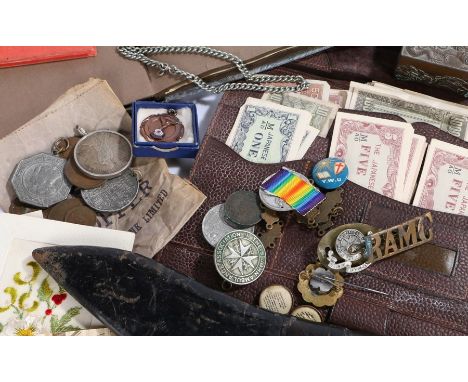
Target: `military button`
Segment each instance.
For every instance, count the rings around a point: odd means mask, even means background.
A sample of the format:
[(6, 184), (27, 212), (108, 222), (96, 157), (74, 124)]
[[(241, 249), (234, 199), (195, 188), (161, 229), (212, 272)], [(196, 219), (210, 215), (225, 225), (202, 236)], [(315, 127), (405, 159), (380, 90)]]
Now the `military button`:
[(291, 314), (293, 316), (302, 319), (310, 321), (319, 323), (322, 322), (322, 318), (320, 313), (318, 310), (311, 306), (304, 305), (296, 308)]
[(349, 174), (349, 170), (347, 166), (344, 161), (338, 158), (326, 158), (316, 163), (312, 171), (312, 177), (315, 184), (319, 187), (324, 189), (331, 190), (335, 189), (343, 185), (347, 181)]
[(277, 313), (283, 314), (287, 314), (290, 312), (293, 305), (293, 298), (292, 294), (289, 289), (281, 285), (271, 285), (263, 290), (260, 295), (259, 300), (259, 306), (264, 309)]

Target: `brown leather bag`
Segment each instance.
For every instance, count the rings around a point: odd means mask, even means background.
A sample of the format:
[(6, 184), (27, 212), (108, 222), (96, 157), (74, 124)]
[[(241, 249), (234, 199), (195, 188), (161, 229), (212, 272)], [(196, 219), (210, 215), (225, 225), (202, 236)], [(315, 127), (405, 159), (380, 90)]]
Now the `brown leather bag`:
[[(468, 227), (468, 218), (434, 211), (434, 242), (375, 264), (361, 273), (347, 277), (351, 283), (387, 292), (385, 296), (345, 287), (345, 293), (333, 308), (321, 309), (328, 322), (367, 332), (384, 335), (447, 335), (468, 334), (468, 241), (465, 237)], [(213, 260), (213, 249), (203, 238), (201, 227), (202, 220), (207, 211), (215, 205), (224, 202), (229, 194), (238, 189), (257, 191), (260, 183), (270, 174), (278, 170), (283, 164), (260, 165), (248, 162), (224, 144), (240, 108), (248, 96), (259, 97), (259, 93), (245, 92), (232, 92), (225, 94), (218, 107), (192, 170), (190, 180), (207, 196), (207, 200), (173, 240), (155, 256), (156, 260), (213, 288), (220, 290), (222, 280), (216, 272)], [(291, 215), (286, 214), (282, 216), (285, 223), (282, 236), (275, 248), (267, 250), (267, 269), (257, 281), (249, 285), (235, 288), (226, 293), (251, 304), (257, 304), (260, 291), (271, 284), (283, 284), (294, 292), (296, 305), (305, 304), (297, 289), (298, 274), (309, 264), (317, 261), (316, 250), (320, 239), (316, 233), (298, 224)], [(359, 222), (365, 223), (381, 228), (390, 227), (422, 214), (424, 210), (395, 201), (347, 181), (344, 187), (343, 200), (344, 214), (336, 220), (336, 225)], [(317, 137), (303, 160), (288, 162), (286, 166), (307, 175), (316, 161), (328, 156), (330, 138)], [(415, 133), (424, 135), (429, 140), (435, 138), (467, 148), (468, 144), (425, 123), (414, 123)], [(348, 88), (348, 81), (327, 78), (334, 88)], [(289, 68), (274, 71), (278, 73), (298, 73)], [(295, 65), (296, 70), (301, 65), (301, 74), (306, 64), (300, 63)], [(310, 59), (321, 64), (321, 58), (316, 56)], [(379, 115), (386, 118), (400, 119), (389, 115)], [(305, 75), (311, 78), (319, 78), (315, 75)], [(332, 62), (329, 57), (324, 62)], [(310, 61), (305, 61), (310, 69)]]

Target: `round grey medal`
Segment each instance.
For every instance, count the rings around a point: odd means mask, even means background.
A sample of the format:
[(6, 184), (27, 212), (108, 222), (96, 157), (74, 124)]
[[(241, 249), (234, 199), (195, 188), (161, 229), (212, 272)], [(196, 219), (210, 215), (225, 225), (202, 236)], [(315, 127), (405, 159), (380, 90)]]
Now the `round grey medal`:
[(47, 208), (66, 199), (70, 193), (71, 185), (64, 176), (64, 168), (66, 160), (59, 157), (43, 153), (40, 153), (19, 162), (12, 176), (11, 181), (18, 198), (21, 202), (30, 205), (43, 208)]
[(114, 131), (106, 130), (97, 130), (86, 135), (77, 142), (74, 151), (74, 159), (77, 166), (82, 173), (94, 179), (109, 179), (121, 175), (130, 165), (132, 161), (132, 148), (131, 144), (127, 138), (121, 134)]
[(139, 191), (139, 183), (137, 178), (131, 170), (126, 170), (121, 176), (108, 180), (101, 187), (81, 191), (81, 195), (86, 204), (94, 210), (102, 212), (116, 212), (122, 210), (130, 205), (136, 197)]
[[(219, 241), (223, 237), (236, 229), (227, 224), (224, 218), (224, 204), (220, 204), (211, 208), (206, 214), (203, 220), (202, 225), (202, 231), (204, 236), (208, 243), (214, 247)], [(254, 226), (247, 228), (243, 230), (253, 233), (255, 228)]]
[(252, 283), (261, 276), (266, 267), (266, 254), (264, 246), (257, 236), (252, 233), (240, 230), (236, 230), (229, 233), (222, 238), (216, 246), (214, 253), (214, 260), (216, 269), (222, 278), (227, 282), (238, 285), (244, 285)]

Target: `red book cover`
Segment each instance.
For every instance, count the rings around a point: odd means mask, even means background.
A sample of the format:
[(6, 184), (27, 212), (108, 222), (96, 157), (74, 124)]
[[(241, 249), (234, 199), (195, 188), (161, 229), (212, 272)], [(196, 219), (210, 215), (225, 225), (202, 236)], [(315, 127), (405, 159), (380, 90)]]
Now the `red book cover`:
[(72, 46), (68, 47), (64, 46), (51, 46), (47, 47), (33, 46), (23, 46), (19, 47), (0, 47), (0, 67), (8, 67), (26, 65), (80, 58), (91, 57), (96, 55), (96, 47), (86, 46)]

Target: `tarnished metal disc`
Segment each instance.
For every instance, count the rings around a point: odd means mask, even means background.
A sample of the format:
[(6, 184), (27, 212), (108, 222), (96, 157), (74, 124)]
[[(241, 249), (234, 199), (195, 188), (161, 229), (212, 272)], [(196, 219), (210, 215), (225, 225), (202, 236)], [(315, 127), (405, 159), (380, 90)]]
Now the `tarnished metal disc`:
[[(223, 237), (230, 232), (236, 230), (225, 222), (224, 217), (224, 204), (220, 204), (211, 208), (206, 214), (203, 220), (202, 225), (202, 231), (204, 236), (208, 243), (214, 247), (219, 241)], [(253, 233), (255, 228), (256, 227), (250, 227), (243, 230)]]
[(266, 253), (263, 245), (256, 235), (245, 231), (236, 230), (227, 234), (220, 240), (216, 246), (214, 254), (214, 260), (216, 269), (222, 278), (228, 282), (238, 285), (244, 285), (252, 283), (260, 277), (266, 267)]
[(225, 218), (227, 222), (239, 228), (245, 228), (253, 226), (261, 221), (261, 212), (260, 205), (257, 194), (251, 191), (239, 190), (240, 191), (233, 192), (227, 199), (224, 205)]
[(8, 212), (11, 214), (15, 214), (20, 215), (33, 212), (39, 210), (35, 207), (31, 206), (21, 203), (18, 198), (15, 198), (11, 203)]
[(65, 217), (68, 211), (76, 207), (83, 205), (82, 201), (78, 198), (71, 198), (58, 203), (48, 210), (47, 218), (51, 220), (65, 221)]
[(66, 199), (69, 194), (72, 186), (64, 176), (64, 167), (67, 160), (44, 153), (40, 153), (19, 162), (12, 175), (11, 182), (19, 200), (23, 203), (38, 207), (46, 208), (59, 202)]
[(75, 146), (74, 155), (75, 162), (79, 170), (89, 177), (99, 179), (109, 179), (120, 175), (130, 166), (132, 159), (132, 148), (131, 144), (126, 137), (121, 134), (114, 131), (104, 130), (99, 130), (90, 133), (81, 138)]
[(64, 221), (70, 223), (78, 224), (82, 225), (91, 226), (95, 226), (97, 217), (95, 211), (86, 206), (78, 206), (71, 209), (66, 213)]
[(81, 191), (81, 195), (86, 204), (94, 210), (102, 212), (117, 212), (129, 206), (137, 196), (139, 189), (138, 179), (131, 170), (126, 170), (121, 176), (108, 180), (101, 186), (95, 189), (83, 190)]

